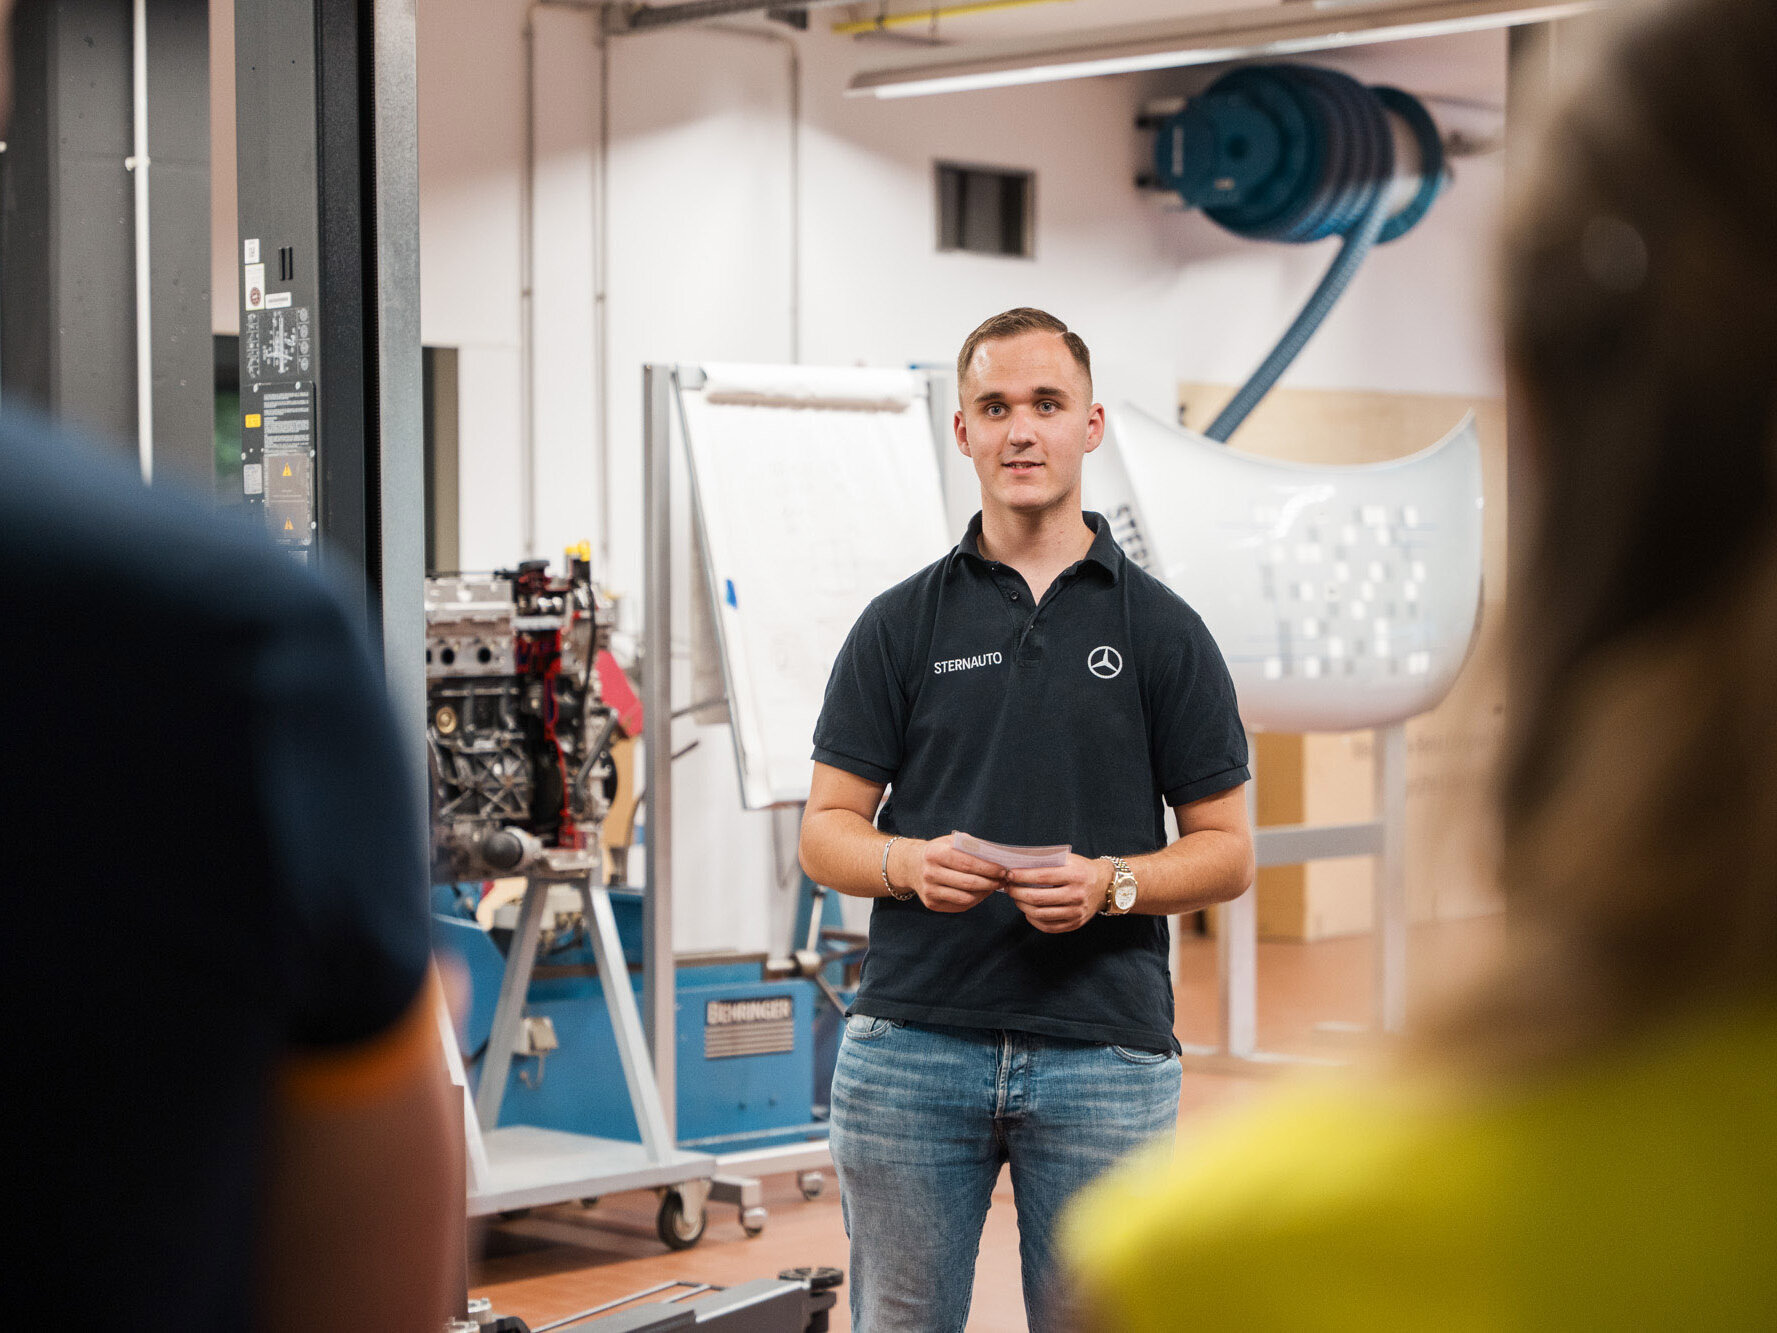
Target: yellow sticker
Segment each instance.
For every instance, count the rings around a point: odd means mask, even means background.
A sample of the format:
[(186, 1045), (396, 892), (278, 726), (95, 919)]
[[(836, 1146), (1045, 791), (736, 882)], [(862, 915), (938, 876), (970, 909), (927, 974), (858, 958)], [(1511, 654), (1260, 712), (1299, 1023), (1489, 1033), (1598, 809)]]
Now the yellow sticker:
[(292, 471), (290, 466), (287, 462), (283, 468), (282, 477), (292, 477)]
[(284, 527), (284, 531), (293, 531), (293, 522), (287, 518)]
[(261, 414), (254, 413), (245, 415), (245, 428), (260, 428), (262, 423)]

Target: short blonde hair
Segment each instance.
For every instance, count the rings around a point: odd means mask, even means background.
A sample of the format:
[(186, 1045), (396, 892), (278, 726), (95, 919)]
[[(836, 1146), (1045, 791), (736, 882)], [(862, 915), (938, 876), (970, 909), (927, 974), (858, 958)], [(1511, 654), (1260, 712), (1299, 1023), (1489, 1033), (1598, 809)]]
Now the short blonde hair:
[(957, 360), (957, 380), (959, 395), (971, 359), (982, 343), (1016, 336), (1030, 332), (1048, 332), (1060, 335), (1066, 347), (1086, 376), (1089, 395), (1092, 379), (1089, 351), (1083, 339), (1056, 316), (1037, 308), (1019, 307), (998, 314), (980, 324), (965, 340)]

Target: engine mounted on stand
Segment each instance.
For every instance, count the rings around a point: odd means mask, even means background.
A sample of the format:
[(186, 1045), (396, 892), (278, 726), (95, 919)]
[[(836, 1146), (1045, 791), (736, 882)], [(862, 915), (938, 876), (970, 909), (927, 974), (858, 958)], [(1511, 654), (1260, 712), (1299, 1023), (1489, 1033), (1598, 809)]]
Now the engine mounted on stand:
[(427, 735), (433, 817), (433, 877), (436, 882), (518, 874), (546, 849), (596, 850), (599, 829), (616, 790), (616, 773), (609, 750), (618, 714), (603, 700), (596, 660), (610, 638), (611, 609), (595, 592), (585, 554), (571, 551), (565, 576), (552, 575), (545, 560), (524, 561), (516, 570), (431, 577), (426, 586), (428, 712)]
[(817, 1048), (825, 1031), (813, 1012), (823, 990), (839, 1005), (821, 942), (834, 914), (813, 900), (803, 948), (792, 958), (722, 953), (676, 964), (663, 1038), (692, 1077), (677, 1084), (670, 1121), (639, 1008), (648, 888), (629, 881), (619, 857), (604, 861), (604, 843), (625, 843), (636, 800), (626, 765), (647, 719), (608, 648), (614, 607), (595, 590), (585, 551), (571, 551), (563, 574), (536, 560), (497, 572), (435, 576), (427, 580), (427, 737), (431, 802), (435, 948), (453, 958), (469, 981), (471, 1002), (446, 1052), (455, 1080), (466, 1090), (470, 1216), (487, 1216), (649, 1187), (661, 1195), (656, 1234), (672, 1249), (694, 1245), (704, 1232), (707, 1203), (733, 1204), (746, 1235), (757, 1235), (767, 1219), (758, 1179), (746, 1169), (756, 1157), (796, 1174), (805, 1198), (822, 1190), (826, 1123), (815, 1103)]

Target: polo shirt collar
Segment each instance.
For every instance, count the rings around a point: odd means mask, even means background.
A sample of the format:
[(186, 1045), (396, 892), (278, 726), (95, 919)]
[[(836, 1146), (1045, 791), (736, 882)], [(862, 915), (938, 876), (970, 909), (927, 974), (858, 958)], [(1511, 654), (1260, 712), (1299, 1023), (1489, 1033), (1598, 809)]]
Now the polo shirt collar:
[[(1094, 531), (1094, 540), (1082, 563), (1096, 564), (1103, 570), (1113, 584), (1119, 581), (1122, 563), (1126, 557), (1112, 535), (1108, 521), (1101, 515), (1092, 511), (1083, 511), (1084, 522)], [(982, 526), (982, 513), (978, 511), (971, 519), (957, 548), (960, 553), (983, 563), (989, 563), (979, 550), (979, 538)]]

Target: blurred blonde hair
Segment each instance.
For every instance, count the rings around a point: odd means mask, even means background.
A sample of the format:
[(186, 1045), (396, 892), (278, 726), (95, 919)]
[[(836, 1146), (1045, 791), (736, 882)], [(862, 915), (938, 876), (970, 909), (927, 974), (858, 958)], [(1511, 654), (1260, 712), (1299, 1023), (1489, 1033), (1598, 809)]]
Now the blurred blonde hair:
[(1496, 799), (1499, 876), (1508, 907), (1509, 943), (1492, 979), (1428, 1030), (1443, 1049), (1518, 1064), (1595, 1047), (1702, 1003), (1777, 995), (1777, 625), (1777, 430), (1777, 4), (1770, 0), (1688, 0), (1642, 7), (1600, 47), (1592, 66), (1546, 119), (1535, 164), (1506, 229), (1501, 288), (1508, 367), (1533, 461), (1531, 542), (1516, 552), (1508, 646), (1508, 715)]

